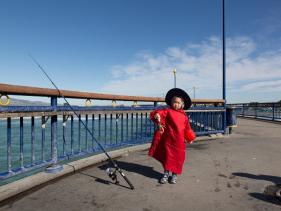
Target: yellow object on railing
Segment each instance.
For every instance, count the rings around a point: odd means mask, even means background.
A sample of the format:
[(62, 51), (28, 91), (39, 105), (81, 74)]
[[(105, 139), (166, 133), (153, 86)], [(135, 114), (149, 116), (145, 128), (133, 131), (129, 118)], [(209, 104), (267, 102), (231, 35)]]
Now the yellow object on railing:
[(8, 106), (10, 103), (10, 97), (8, 95), (4, 94), (0, 94), (0, 106)]
[(85, 104), (85, 106), (91, 106), (92, 104), (92, 103), (91, 99), (86, 99)]
[(116, 107), (117, 105), (117, 104), (116, 100), (112, 100), (112, 107)]

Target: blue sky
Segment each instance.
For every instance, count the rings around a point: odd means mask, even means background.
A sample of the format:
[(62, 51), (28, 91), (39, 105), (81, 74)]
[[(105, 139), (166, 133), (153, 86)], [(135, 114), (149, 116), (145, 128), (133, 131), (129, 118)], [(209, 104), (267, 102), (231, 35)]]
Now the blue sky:
[[(192, 87), (196, 87), (196, 98), (222, 98), (221, 19), (221, 0), (82, 0), (24, 0), (0, 0), (0, 83), (53, 88), (51, 84), (42, 74), (27, 55), (32, 54), (46, 70), (59, 88), (73, 90), (120, 94), (151, 96), (163, 96), (173, 85), (173, 68), (177, 68), (177, 85), (193, 96)], [(281, 0), (226, 0), (226, 37), (227, 99), (228, 103), (258, 101), (263, 102), (281, 100)]]

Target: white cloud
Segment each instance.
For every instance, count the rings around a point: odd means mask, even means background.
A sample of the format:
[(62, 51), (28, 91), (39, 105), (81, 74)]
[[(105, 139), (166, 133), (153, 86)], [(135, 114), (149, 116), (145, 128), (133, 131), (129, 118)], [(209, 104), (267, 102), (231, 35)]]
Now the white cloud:
[(243, 85), (241, 88), (241, 90), (245, 91), (258, 92), (273, 92), (279, 90), (280, 93), (281, 87), (281, 80), (270, 80), (272, 81), (267, 81), (255, 82)]
[[(112, 80), (102, 87), (101, 91), (110, 93), (134, 95), (157, 96), (161, 96), (173, 87), (174, 80), (172, 70), (177, 68), (177, 86), (186, 90), (191, 94), (193, 86), (199, 87), (198, 91), (200, 94), (199, 98), (221, 98), (222, 74), (222, 51), (220, 38), (215, 37), (212, 37), (199, 43), (189, 43), (182, 47), (175, 46), (168, 48), (163, 52), (156, 55), (148, 52), (141, 52), (136, 55), (135, 59), (132, 63), (123, 65), (117, 65), (112, 68)], [(257, 52), (257, 44), (249, 37), (228, 38), (226, 41), (227, 84), (229, 91), (262, 90), (278, 91), (275, 89), (280, 89), (281, 69), (281, 50), (269, 52)]]

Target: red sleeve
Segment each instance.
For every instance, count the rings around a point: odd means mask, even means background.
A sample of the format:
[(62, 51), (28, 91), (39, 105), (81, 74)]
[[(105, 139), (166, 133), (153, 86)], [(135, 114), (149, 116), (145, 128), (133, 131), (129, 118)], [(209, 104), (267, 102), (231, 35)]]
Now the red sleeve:
[(158, 123), (154, 117), (157, 112), (160, 116), (161, 124), (164, 125), (165, 125), (165, 121), (168, 110), (166, 109), (158, 109), (160, 110), (155, 110), (150, 113), (150, 118), (154, 123), (158, 124)]
[(189, 122), (188, 117), (186, 120), (185, 138), (188, 143), (191, 143), (195, 140), (196, 136), (196, 135), (192, 129)]

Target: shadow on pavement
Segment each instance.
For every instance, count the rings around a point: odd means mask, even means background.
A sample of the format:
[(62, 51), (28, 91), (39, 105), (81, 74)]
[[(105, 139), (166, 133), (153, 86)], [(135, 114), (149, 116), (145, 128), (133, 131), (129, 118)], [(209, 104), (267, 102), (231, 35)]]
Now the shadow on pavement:
[(244, 177), (256, 180), (263, 180), (268, 181), (274, 183), (274, 185), (270, 185), (266, 187), (263, 193), (249, 193), (250, 196), (257, 199), (267, 202), (272, 203), (277, 205), (281, 205), (281, 198), (276, 195), (276, 193), (281, 187), (281, 177), (274, 176), (268, 175), (257, 175), (248, 173), (236, 172), (232, 174), (240, 177)]
[(280, 200), (274, 196), (268, 195), (264, 193), (249, 193), (250, 196), (257, 199), (267, 202), (277, 205), (281, 205), (281, 200)]
[(93, 175), (87, 174), (89, 173), (79, 172), (79, 174), (80, 174), (94, 178), (96, 182), (97, 182), (108, 185), (112, 184), (115, 185), (129, 189), (131, 188), (126, 186), (125, 186), (118, 183), (110, 182), (112, 181), (102, 179), (97, 177)]
[(207, 143), (194, 143), (192, 144), (188, 144), (186, 148), (189, 150), (205, 150), (209, 148)]
[(236, 172), (234, 173), (233, 174), (233, 175), (241, 177), (244, 177), (257, 180), (262, 180), (269, 181), (275, 184), (281, 184), (281, 177), (266, 175), (257, 175), (248, 173)]
[[(122, 161), (115, 161), (119, 167), (123, 170), (124, 170), (128, 172), (133, 172), (142, 175), (146, 177), (155, 179), (159, 180), (159, 179), (162, 175), (162, 173), (158, 173), (160, 172), (154, 170), (153, 167), (146, 166), (134, 163), (130, 163)], [(104, 170), (108, 168), (109, 167), (113, 167), (106, 164), (100, 166), (97, 168)]]

